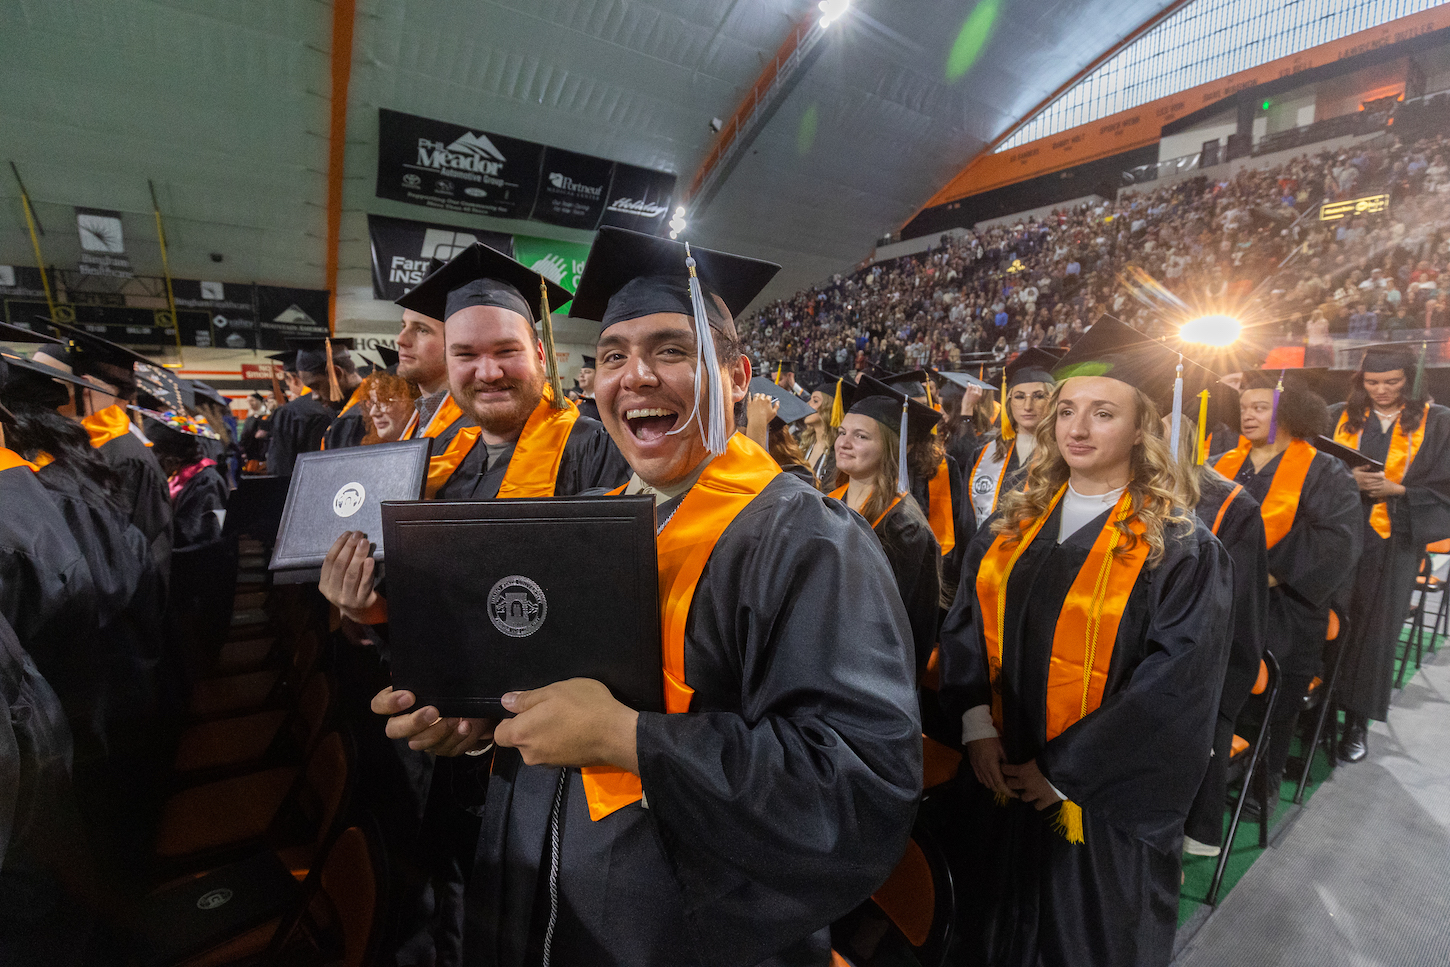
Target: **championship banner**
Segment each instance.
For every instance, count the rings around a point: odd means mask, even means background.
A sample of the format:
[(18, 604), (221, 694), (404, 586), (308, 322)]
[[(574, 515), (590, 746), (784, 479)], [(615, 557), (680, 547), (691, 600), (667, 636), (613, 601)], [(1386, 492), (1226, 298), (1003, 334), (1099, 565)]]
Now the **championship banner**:
[(446, 261), (475, 242), (480, 242), (508, 255), (513, 256), (513, 238), (509, 234), (372, 215), (368, 215), (374, 298), (394, 302), (423, 279), (430, 258), (436, 257)]
[(615, 168), (615, 162), (551, 147), (545, 149), (542, 176), (531, 217), (535, 220), (566, 227), (591, 230), (596, 228), (603, 213)]
[[(576, 289), (590, 249), (588, 244), (569, 242), (526, 236), (514, 236), (515, 249), (514, 258), (532, 270), (557, 283), (572, 292)], [(564, 307), (551, 305), (551, 312), (559, 312)]]
[(657, 235), (664, 234), (669, 218), (676, 182), (676, 175), (617, 162), (609, 195), (600, 224)]
[(380, 108), (379, 121), (379, 147), (376, 194), (380, 197), (432, 208), (469, 214), (521, 219), (528, 218), (535, 201), (544, 149), (543, 145)]

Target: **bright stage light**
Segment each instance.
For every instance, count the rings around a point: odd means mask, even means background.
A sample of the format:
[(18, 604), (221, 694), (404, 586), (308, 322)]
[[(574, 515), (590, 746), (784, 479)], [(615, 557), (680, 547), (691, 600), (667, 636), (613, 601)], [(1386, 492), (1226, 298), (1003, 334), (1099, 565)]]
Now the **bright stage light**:
[(1180, 330), (1180, 338), (1186, 342), (1217, 347), (1227, 347), (1236, 341), (1241, 334), (1242, 328), (1238, 320), (1226, 315), (1208, 315), (1184, 323)]
[(850, 4), (850, 0), (821, 0), (818, 6), (822, 14), (820, 25), (823, 30), (833, 22), (845, 14)]
[(685, 217), (685, 208), (682, 206), (676, 209), (674, 217), (670, 220), (669, 225), (671, 230), (669, 237), (674, 240), (688, 226)]

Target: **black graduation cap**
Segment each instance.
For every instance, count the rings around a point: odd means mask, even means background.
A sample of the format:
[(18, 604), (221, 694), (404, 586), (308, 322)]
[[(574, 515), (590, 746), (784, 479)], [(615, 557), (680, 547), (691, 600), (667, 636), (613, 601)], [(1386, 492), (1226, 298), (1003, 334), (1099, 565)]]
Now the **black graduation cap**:
[(143, 429), (149, 437), (173, 434), (216, 440), (221, 438), (203, 421), (174, 411), (158, 411), (138, 406), (130, 407), (145, 417)]
[(869, 375), (863, 375), (860, 380), (857, 397), (849, 412), (872, 417), (895, 432), (899, 432), (903, 402), (907, 408), (907, 442), (913, 444), (925, 440), (941, 420), (942, 414), (930, 407), (908, 398), (904, 393)]
[(925, 370), (920, 369), (912, 371), (894, 374), (884, 378), (881, 381), (908, 396), (913, 398), (927, 395), (926, 384), (929, 378)]
[(1058, 364), (1061, 356), (1047, 349), (1034, 347), (1024, 351), (1005, 365), (1004, 371), (1008, 388), (1024, 383), (1037, 382), (1050, 384), (1054, 383), (1053, 371)]
[(796, 374), (796, 383), (812, 392), (829, 382), (833, 391), (835, 378), (821, 370), (806, 370)]
[(445, 320), (456, 311), (469, 306), (495, 306), (519, 313), (532, 323), (540, 321), (540, 281), (547, 287), (550, 312), (574, 298), (569, 291), (507, 255), (476, 241), (435, 270), (395, 303), (434, 319)]
[(1165, 345), (1150, 339), (1126, 324), (1110, 316), (1103, 316), (1085, 333), (1055, 367), (1053, 372), (1058, 381), (1077, 376), (1100, 376), (1115, 379), (1141, 389), (1166, 414), (1171, 407), (1177, 368), (1181, 358), (1184, 366), (1184, 404), (1199, 391), (1210, 387), (1219, 381), (1217, 374)]
[(376, 345), (373, 350), (383, 364), (383, 369), (393, 372), (398, 364), (400, 356), (397, 350), (384, 345)]
[(65, 340), (42, 333), (32, 329), (7, 323), (0, 322), (0, 341), (27, 343), (52, 344), (65, 345)]
[[(89, 389), (89, 385), (82, 379), (41, 363), (37, 363), (4, 350), (0, 350), (0, 403), (29, 402), (51, 408), (58, 408), (70, 400), (70, 392), (56, 380)], [(8, 412), (0, 404), (0, 416), (9, 416)]]
[(1404, 370), (1407, 376), (1413, 376), (1418, 363), (1420, 346), (1420, 342), (1392, 342), (1366, 345), (1360, 348), (1365, 351), (1359, 367), (1361, 372), (1373, 373), (1386, 372), (1398, 369)]
[(943, 371), (935, 369), (928, 370), (936, 380), (952, 383), (964, 389), (974, 387), (987, 391), (994, 391), (1000, 388), (984, 380), (968, 373)]
[(589, 355), (581, 355), (582, 363), (582, 368), (596, 369), (596, 357)]
[(816, 411), (811, 406), (794, 394), (787, 391), (769, 379), (762, 377), (753, 377), (748, 388), (751, 394), (766, 394), (778, 403), (778, 410), (772, 422), (772, 428), (778, 424), (782, 427), (802, 420)]
[(135, 377), (138, 400), (143, 406), (180, 411), (192, 406), (196, 400), (190, 381), (182, 380), (171, 371), (153, 364), (136, 364)]
[[(658, 312), (676, 312), (694, 317), (688, 294), (689, 270), (686, 263), (686, 243), (608, 226), (600, 229), (588, 256), (569, 315), (601, 322), (605, 328), (614, 323)], [(689, 245), (711, 326), (733, 335), (733, 319), (753, 301), (781, 268), (774, 263)], [(722, 316), (710, 295), (719, 296), (731, 318)]]
[(231, 404), (230, 400), (212, 386), (200, 380), (190, 380), (191, 385), (195, 396), (210, 401), (225, 409), (230, 409)]
[(152, 365), (150, 358), (102, 337), (70, 325), (49, 320), (40, 320), (69, 342), (69, 363), (77, 374), (94, 376), (106, 382), (126, 388), (134, 386), (134, 368), (137, 363)]
[(270, 354), (267, 358), (281, 364), (283, 373), (288, 372), (294, 373), (299, 372), (296, 363), (297, 353), (291, 350), (283, 352)]
[(334, 337), (314, 336), (312, 337), (287, 337), (287, 344), (295, 353), (294, 363), (295, 371), (302, 372), (322, 372), (327, 370), (327, 347), (330, 342), (335, 360), (337, 353), (354, 349), (354, 339), (350, 337)]

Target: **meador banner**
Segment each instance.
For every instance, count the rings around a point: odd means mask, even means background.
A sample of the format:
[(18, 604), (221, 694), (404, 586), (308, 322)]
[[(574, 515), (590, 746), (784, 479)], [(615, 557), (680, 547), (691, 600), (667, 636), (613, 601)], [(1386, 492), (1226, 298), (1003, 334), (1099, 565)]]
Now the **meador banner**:
[(372, 215), (368, 215), (374, 298), (393, 302), (423, 279), (430, 258), (436, 257), (446, 261), (475, 242), (480, 242), (511, 256), (514, 254), (513, 239), (509, 234)]
[(603, 223), (658, 234), (666, 226), (675, 188), (676, 176), (481, 130), (380, 108), (376, 196), (436, 209), (479, 215), (532, 220), (591, 231)]

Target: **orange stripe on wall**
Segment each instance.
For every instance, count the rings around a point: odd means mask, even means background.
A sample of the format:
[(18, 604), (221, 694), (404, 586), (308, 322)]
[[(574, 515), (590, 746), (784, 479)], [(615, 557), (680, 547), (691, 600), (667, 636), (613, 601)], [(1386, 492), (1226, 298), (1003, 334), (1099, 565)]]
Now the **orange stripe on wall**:
[(325, 268), (325, 286), (329, 293), (329, 330), (336, 331), (336, 296), (346, 136), (346, 128), (355, 14), (355, 0), (333, 0), (331, 59), (331, 84)]
[(979, 154), (924, 205), (926, 209), (1158, 142), (1163, 126), (1243, 90), (1439, 30), (1450, 26), (1450, 11), (1440, 6), (1273, 61), (1005, 151)]

